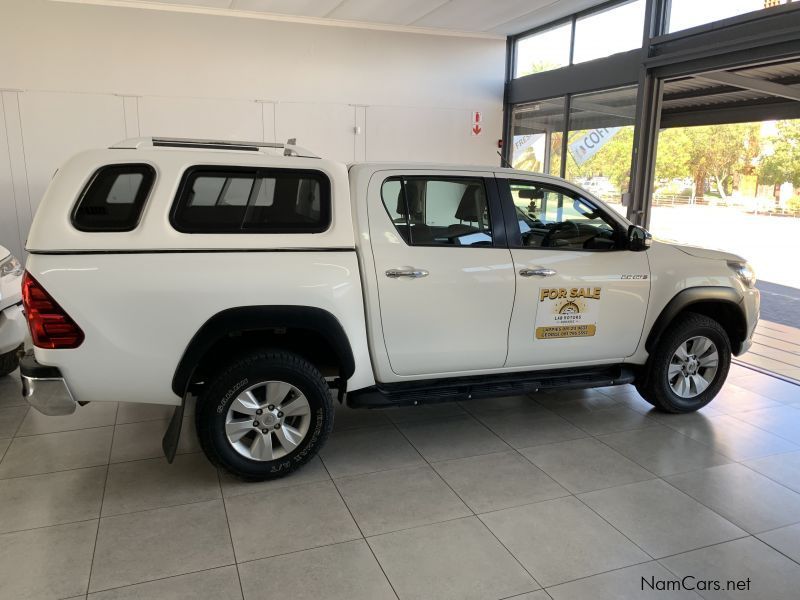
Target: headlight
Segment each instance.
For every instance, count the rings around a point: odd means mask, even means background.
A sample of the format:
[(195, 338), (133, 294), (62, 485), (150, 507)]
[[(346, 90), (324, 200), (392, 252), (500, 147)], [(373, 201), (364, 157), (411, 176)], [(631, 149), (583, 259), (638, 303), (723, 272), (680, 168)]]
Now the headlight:
[(740, 280), (746, 287), (751, 288), (755, 287), (756, 281), (756, 276), (753, 269), (749, 263), (745, 262), (744, 263), (738, 262), (729, 262), (728, 265), (737, 275)]
[(18, 276), (22, 274), (23, 270), (22, 265), (15, 256), (10, 255), (0, 262), (0, 277), (13, 276)]

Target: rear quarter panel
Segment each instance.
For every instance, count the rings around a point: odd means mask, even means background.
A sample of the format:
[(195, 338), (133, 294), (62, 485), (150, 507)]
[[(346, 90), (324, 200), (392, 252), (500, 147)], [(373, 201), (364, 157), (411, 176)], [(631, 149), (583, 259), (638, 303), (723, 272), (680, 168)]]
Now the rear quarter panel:
[(195, 332), (214, 314), (232, 307), (262, 305), (290, 305), (313, 306), (329, 311), (339, 320), (349, 337), (357, 368), (349, 383), (350, 390), (374, 384), (366, 341), (365, 320), (358, 263), (354, 249), (338, 251), (163, 252), (99, 254), (35, 254), (30, 256), (26, 267), (84, 331), (86, 339), (79, 348), (68, 350), (34, 350), (38, 362), (60, 368), (77, 401), (117, 401), (177, 404), (181, 401), (170, 389), (176, 366)]

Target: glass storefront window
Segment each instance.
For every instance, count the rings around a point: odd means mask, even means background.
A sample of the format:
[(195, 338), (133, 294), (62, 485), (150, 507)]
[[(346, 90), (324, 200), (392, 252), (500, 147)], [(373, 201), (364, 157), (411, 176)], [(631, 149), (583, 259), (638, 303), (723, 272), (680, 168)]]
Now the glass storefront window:
[(553, 99), (514, 106), (512, 113), (512, 147), (510, 153), (512, 166), (517, 169), (560, 175), (561, 142), (565, 125), (564, 121), (565, 99), (561, 97)]
[(567, 159), (565, 177), (608, 203), (624, 215), (625, 209), (622, 205), (622, 195), (628, 191), (630, 180), (630, 170), (632, 158), (636, 103), (636, 86), (586, 94), (576, 95), (571, 98), (570, 107)]
[(516, 41), (516, 53), (515, 78), (563, 67), (569, 65), (571, 36), (571, 24), (567, 23), (531, 35)]
[(642, 41), (645, 11), (645, 0), (634, 0), (577, 19), (576, 24), (573, 57), (573, 63), (584, 62), (641, 47)]
[(671, 0), (669, 10), (668, 33), (679, 31), (712, 22), (771, 7), (789, 3), (789, 0)]

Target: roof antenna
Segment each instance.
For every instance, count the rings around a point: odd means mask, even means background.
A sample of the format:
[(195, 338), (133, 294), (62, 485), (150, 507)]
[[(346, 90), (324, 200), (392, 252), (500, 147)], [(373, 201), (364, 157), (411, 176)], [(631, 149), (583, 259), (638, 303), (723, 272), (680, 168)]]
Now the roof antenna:
[(497, 150), (497, 154), (500, 158), (501, 160), (501, 164), (503, 164), (508, 168), (514, 169), (513, 168), (513, 167), (505, 158), (500, 151), (501, 150)]

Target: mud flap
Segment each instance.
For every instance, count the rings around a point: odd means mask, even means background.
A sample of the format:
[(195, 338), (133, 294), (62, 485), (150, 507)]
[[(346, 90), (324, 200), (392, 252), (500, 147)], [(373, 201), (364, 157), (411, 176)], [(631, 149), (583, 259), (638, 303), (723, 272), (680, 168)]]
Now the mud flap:
[(183, 397), (181, 404), (175, 407), (172, 417), (162, 440), (162, 449), (167, 460), (171, 465), (176, 454), (180, 438), (185, 407), (188, 394)]

